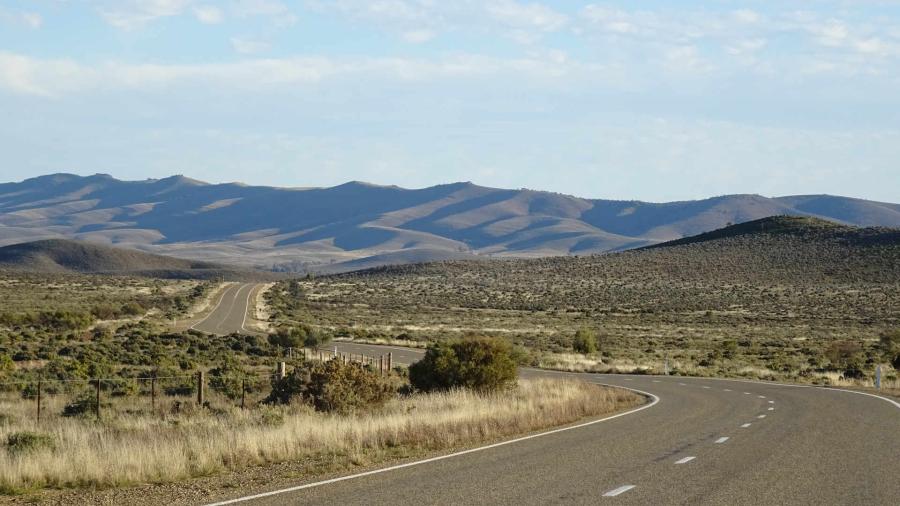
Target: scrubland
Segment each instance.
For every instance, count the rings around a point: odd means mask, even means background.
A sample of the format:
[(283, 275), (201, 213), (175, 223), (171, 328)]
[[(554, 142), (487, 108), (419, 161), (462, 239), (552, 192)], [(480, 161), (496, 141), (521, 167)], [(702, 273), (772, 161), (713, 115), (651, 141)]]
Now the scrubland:
[(20, 404), (3, 403), (4, 411), (11, 414), (0, 421), (0, 441), (11, 442), (10, 436), (28, 430), (43, 436), (41, 441), (0, 447), (0, 491), (19, 493), (39, 488), (108, 487), (150, 482), (167, 482), (237, 470), (245, 467), (288, 461), (306, 461), (309, 475), (435, 451), (447, 450), (568, 423), (633, 407), (643, 400), (630, 392), (572, 380), (521, 380), (514, 390), (480, 394), (462, 390), (396, 397), (380, 409), (345, 415), (317, 413), (305, 405), (271, 406), (245, 411), (236, 408), (186, 410), (178, 413), (152, 414), (123, 412), (101, 422), (86, 418), (58, 419), (36, 427), (27, 413), (17, 413)]

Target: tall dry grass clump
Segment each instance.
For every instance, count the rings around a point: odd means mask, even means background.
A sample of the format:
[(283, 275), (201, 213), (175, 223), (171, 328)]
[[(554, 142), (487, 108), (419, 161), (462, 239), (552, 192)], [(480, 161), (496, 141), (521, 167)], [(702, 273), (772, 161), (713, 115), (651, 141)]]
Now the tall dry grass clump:
[[(165, 417), (123, 416), (100, 423), (84, 420), (56, 420), (38, 428), (51, 442), (32, 450), (15, 452), (0, 447), (0, 489), (6, 493), (48, 487), (106, 487), (148, 482), (166, 482), (238, 469), (245, 466), (305, 459), (343, 468), (361, 461), (374, 462), (388, 458), (456, 447), (573, 422), (582, 418), (609, 413), (639, 404), (642, 398), (630, 392), (577, 381), (573, 380), (521, 380), (515, 389), (487, 394), (479, 394), (463, 390), (415, 395), (393, 400), (377, 411), (346, 416), (317, 413), (304, 406), (267, 407), (250, 411), (235, 410), (219, 413), (200, 411)], [(19, 431), (34, 430), (32, 423), (18, 423), (0, 420), (0, 444)]]

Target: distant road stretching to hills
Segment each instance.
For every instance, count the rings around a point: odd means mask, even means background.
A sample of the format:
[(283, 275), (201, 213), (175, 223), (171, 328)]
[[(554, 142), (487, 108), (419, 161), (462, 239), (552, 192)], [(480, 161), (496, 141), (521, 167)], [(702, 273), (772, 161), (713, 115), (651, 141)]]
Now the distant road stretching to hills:
[(353, 182), (331, 188), (292, 189), (230, 184), (208, 184), (181, 176), (140, 181), (121, 181), (107, 175), (82, 176), (55, 174), (0, 185), (0, 246), (42, 239), (76, 239), (134, 248), (149, 252), (227, 264), (300, 271), (340, 271), (390, 264), (490, 256), (525, 257), (589, 254), (630, 249), (695, 235), (739, 223), (777, 215), (812, 216), (850, 225), (900, 228), (900, 205), (827, 195), (797, 196), (769, 198), (757, 195), (728, 195), (703, 200), (666, 203), (594, 200), (540, 191), (493, 189), (466, 183), (446, 184), (418, 190)]

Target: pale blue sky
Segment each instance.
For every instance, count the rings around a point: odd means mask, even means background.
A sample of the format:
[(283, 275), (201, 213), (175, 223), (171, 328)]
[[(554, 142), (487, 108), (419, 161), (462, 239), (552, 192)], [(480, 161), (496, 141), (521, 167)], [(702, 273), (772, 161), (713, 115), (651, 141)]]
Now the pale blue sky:
[(900, 1), (859, 0), (534, 2), (511, 0), (334, 0), (285, 1), (273, 0), (0, 0), (0, 181), (12, 181), (50, 172), (109, 173), (126, 180), (181, 174), (214, 182), (231, 181), (284, 186), (325, 186), (355, 180), (412, 187), (467, 180), (489, 186), (544, 189), (588, 197), (655, 200), (691, 199), (729, 193), (793, 194), (828, 193), (899, 202), (900, 191)]

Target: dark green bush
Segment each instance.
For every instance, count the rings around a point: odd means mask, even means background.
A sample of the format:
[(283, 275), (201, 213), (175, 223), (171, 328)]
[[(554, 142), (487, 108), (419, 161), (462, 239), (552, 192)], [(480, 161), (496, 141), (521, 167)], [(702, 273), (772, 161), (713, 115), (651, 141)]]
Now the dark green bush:
[(517, 376), (517, 366), (511, 346), (507, 341), (498, 338), (470, 337), (464, 339), (440, 342), (429, 346), (423, 359), (411, 365), (409, 369), (410, 382), (417, 389), (423, 391), (445, 390), (455, 388), (466, 388), (482, 392), (493, 391), (505, 388), (513, 384)]
[(269, 340), (270, 344), (284, 348), (294, 348), (307, 347), (314, 348), (325, 344), (331, 340), (332, 336), (328, 333), (322, 330), (314, 328), (308, 325), (302, 324), (297, 326), (279, 328), (276, 333), (269, 335)]
[(49, 434), (27, 431), (15, 432), (8, 435), (6, 444), (8, 452), (13, 455), (26, 453), (43, 450), (51, 450), (55, 448), (55, 441), (53, 436)]
[(378, 374), (366, 367), (353, 363), (346, 364), (339, 360), (333, 360), (326, 362), (307, 362), (296, 368), (283, 379), (274, 379), (272, 390), (265, 402), (279, 404), (287, 404), (297, 400), (310, 404), (318, 411), (345, 413), (382, 405), (396, 392), (395, 388)]

